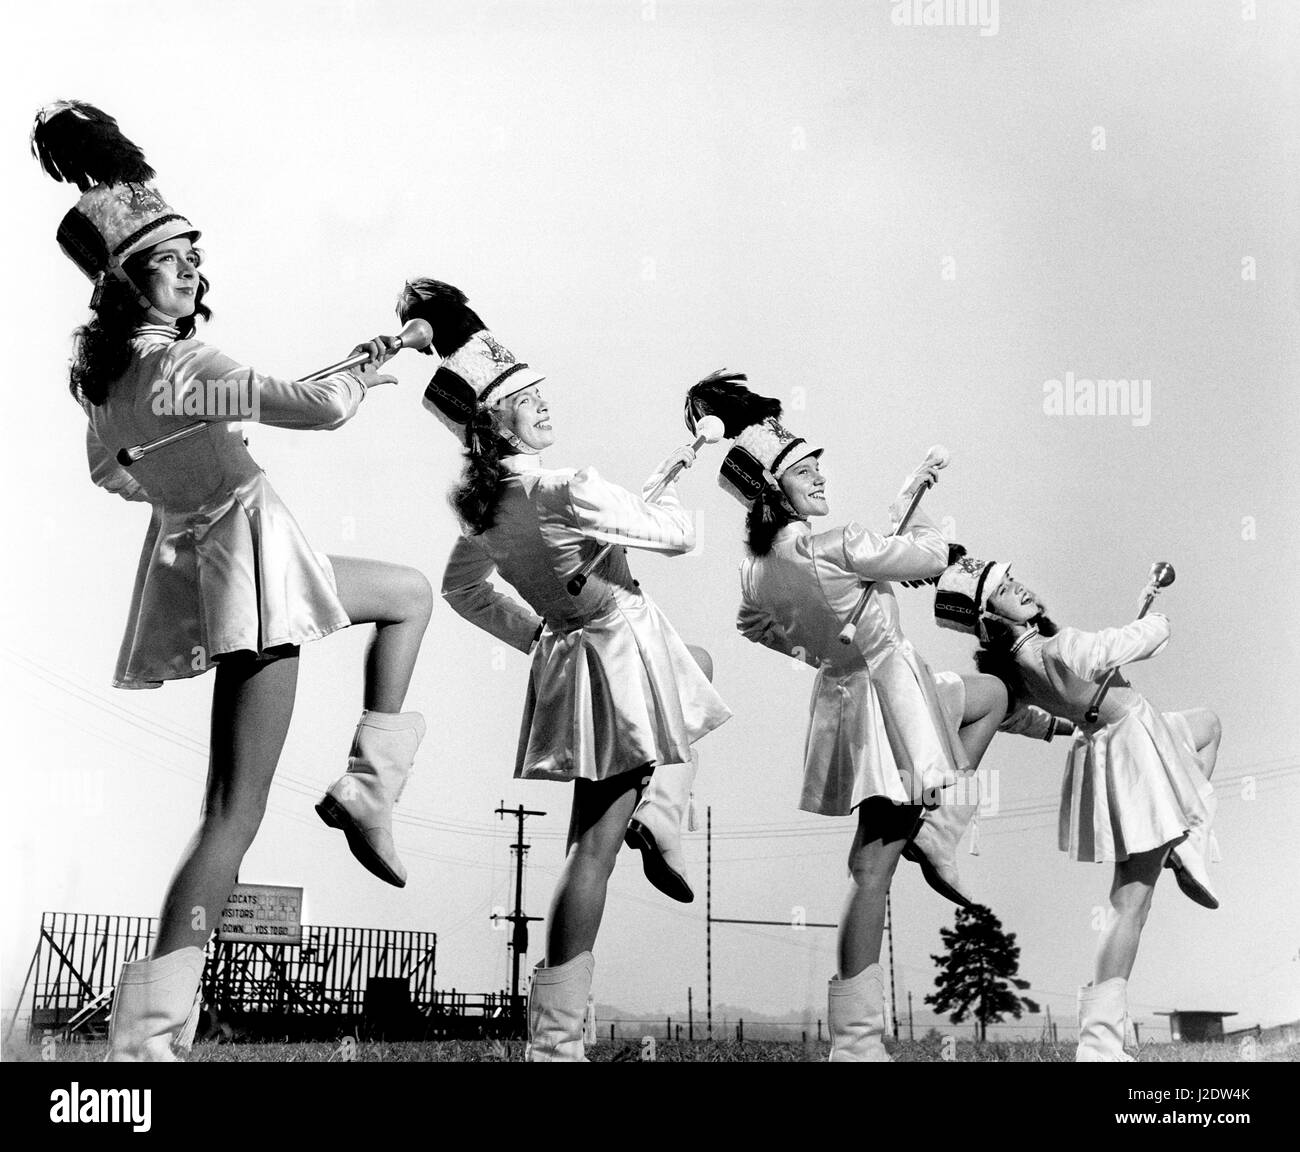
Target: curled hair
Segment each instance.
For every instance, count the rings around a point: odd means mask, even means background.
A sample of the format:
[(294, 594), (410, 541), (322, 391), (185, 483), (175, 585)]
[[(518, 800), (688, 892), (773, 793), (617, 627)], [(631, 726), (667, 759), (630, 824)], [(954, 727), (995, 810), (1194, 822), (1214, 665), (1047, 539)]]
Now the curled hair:
[[(1011, 650), (1015, 642), (1015, 635), (1008, 623), (996, 617), (984, 617), (984, 623), (987, 640), (982, 640), (974, 655), (974, 661), (978, 672), (994, 676), (1003, 682), (1008, 692), (1008, 713), (1014, 708), (1016, 700), (1025, 696), (1024, 682)], [(1059, 631), (1058, 627), (1045, 612), (1041, 611), (1027, 623), (1036, 627), (1040, 634), (1046, 637), (1055, 636)]]
[(502, 457), (506, 454), (507, 445), (496, 433), (491, 411), (480, 407), (465, 430), (466, 448), (461, 478), (449, 493), (448, 501), (463, 525), (475, 535), (494, 527), (503, 485)]
[(764, 485), (760, 494), (751, 505), (746, 518), (746, 543), (750, 554), (757, 557), (766, 555), (770, 552), (774, 538), (781, 529), (796, 519), (783, 495)]
[[(129, 258), (123, 266), (131, 281), (112, 276), (106, 277), (100, 299), (91, 319), (74, 331), (74, 356), (70, 371), (69, 388), (75, 400), (98, 406), (104, 403), (111, 384), (126, 372), (131, 360), (130, 338), (133, 332), (147, 317), (147, 306), (141, 303), (141, 293), (136, 284), (142, 280), (147, 250)], [(199, 317), (207, 321), (213, 313), (203, 302), (209, 283), (200, 273), (194, 313), (176, 321), (181, 340), (193, 337)]]

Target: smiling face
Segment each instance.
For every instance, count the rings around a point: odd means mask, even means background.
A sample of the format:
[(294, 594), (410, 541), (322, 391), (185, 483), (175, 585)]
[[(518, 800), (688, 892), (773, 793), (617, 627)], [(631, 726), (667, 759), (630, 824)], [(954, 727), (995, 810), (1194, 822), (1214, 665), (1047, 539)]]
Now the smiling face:
[(150, 303), (152, 313), (170, 320), (179, 320), (194, 314), (197, 302), (200, 256), (189, 236), (180, 236), (159, 244), (148, 251), (143, 262), (143, 273), (139, 287)]
[(829, 505), (824, 493), (825, 479), (820, 469), (818, 456), (809, 455), (790, 466), (783, 474), (780, 481), (782, 490), (798, 516), (805, 518), (826, 515), (829, 511)]
[(502, 429), (514, 434), (522, 443), (539, 452), (554, 444), (555, 434), (550, 420), (548, 404), (537, 385), (532, 385), (501, 399), (494, 407)]
[(1008, 571), (991, 595), (986, 596), (985, 612), (1014, 623), (1027, 623), (1042, 612), (1043, 608), (1035, 594), (1011, 576)]

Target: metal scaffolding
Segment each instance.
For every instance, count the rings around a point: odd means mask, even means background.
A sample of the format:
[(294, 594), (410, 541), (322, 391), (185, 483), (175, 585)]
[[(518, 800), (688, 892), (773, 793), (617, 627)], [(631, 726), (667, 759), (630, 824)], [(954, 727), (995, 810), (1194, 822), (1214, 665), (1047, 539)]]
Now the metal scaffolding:
[[(404, 1039), (514, 1035), (522, 1024), (508, 992), (473, 994), (435, 990), (436, 933), (414, 931), (303, 925), (301, 944), (209, 942), (203, 979), (207, 1029), (234, 1038), (330, 1039), (349, 1034)], [(39, 939), (29, 972), (31, 994), (28, 1039), (33, 1044), (50, 1033), (65, 1038), (105, 1034), (114, 981), (123, 963), (147, 957), (158, 924), (155, 918), (51, 912), (43, 913)]]

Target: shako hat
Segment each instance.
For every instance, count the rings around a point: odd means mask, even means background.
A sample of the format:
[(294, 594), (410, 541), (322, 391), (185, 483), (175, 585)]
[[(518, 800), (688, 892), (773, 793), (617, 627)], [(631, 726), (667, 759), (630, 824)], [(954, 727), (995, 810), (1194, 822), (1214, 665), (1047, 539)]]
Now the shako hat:
[(955, 563), (951, 563), (938, 578), (934, 609), (935, 622), (941, 627), (985, 638), (981, 620), (986, 610), (988, 598), (996, 592), (1004, 577), (1010, 574), (1011, 566), (1009, 562), (984, 561), (964, 554)]
[(780, 478), (791, 466), (810, 455), (821, 456), (824, 450), (793, 434), (780, 423), (782, 408), (780, 401), (757, 394), (741, 383), (747, 379), (745, 375), (716, 372), (688, 389), (686, 401), (686, 421), (688, 429), (694, 433), (696, 421), (706, 415), (714, 415), (723, 421), (725, 437), (735, 440), (722, 463), (718, 478), (719, 485), (748, 509), (766, 487), (781, 495)]
[(77, 101), (57, 101), (39, 110), (31, 134), (31, 150), (51, 178), (75, 184), (83, 193), (76, 206), (63, 217), (56, 236), (60, 246), (84, 274), (99, 286), (106, 273), (126, 278), (121, 265), (133, 254), (180, 235), (201, 235), (193, 223), (170, 207), (153, 183), (155, 173), (140, 148), (122, 134), (114, 118), (91, 104)]
[(426, 388), (422, 404), (464, 443), (467, 428), (478, 409), (546, 379), (543, 375), (522, 362), (493, 336), (479, 316), (468, 305), (465, 293), (451, 285), (424, 277), (406, 283), (398, 299), (397, 314), (404, 323), (416, 318), (427, 320), (433, 329), (433, 349), (441, 359), (440, 366)]

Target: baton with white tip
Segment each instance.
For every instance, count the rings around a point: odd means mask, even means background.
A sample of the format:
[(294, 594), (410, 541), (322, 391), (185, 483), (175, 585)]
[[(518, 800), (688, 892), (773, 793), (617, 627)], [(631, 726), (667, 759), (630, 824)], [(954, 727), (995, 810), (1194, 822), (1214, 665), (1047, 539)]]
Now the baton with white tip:
[[(117, 463), (128, 468), (144, 456), (193, 436), (207, 427), (210, 422), (198, 421), (150, 441), (122, 449), (116, 454)], [(399, 350), (405, 348), (425, 349), (433, 340), (432, 328), (426, 320), (414, 319), (406, 325), (398, 336)], [(353, 353), (355, 354), (301, 378), (301, 382), (312, 382), (364, 363), (370, 359), (370, 353)]]
[[(846, 623), (841, 630), (838, 638), (841, 644), (848, 645), (852, 643), (859, 623), (875, 585), (874, 581), (865, 584), (858, 600)], [(892, 534), (896, 536), (905, 531), (923, 496), (933, 482), (927, 480), (918, 486), (897, 526)], [(948, 465), (951, 456), (945, 446), (936, 444), (929, 449), (925, 460), (918, 471), (929, 468), (942, 469)]]
[[(708, 414), (698, 420), (695, 427), (696, 439), (691, 447), (693, 452), (697, 452), (706, 444), (712, 444), (723, 438), (725, 427), (721, 419)], [(572, 596), (577, 596), (582, 592), (592, 572), (617, 545), (610, 543), (604, 545), (596, 554), (583, 564), (579, 571), (566, 583), (566, 590)], [(667, 487), (687, 465), (680, 460), (659, 480), (646, 498), (646, 503), (654, 503)]]

